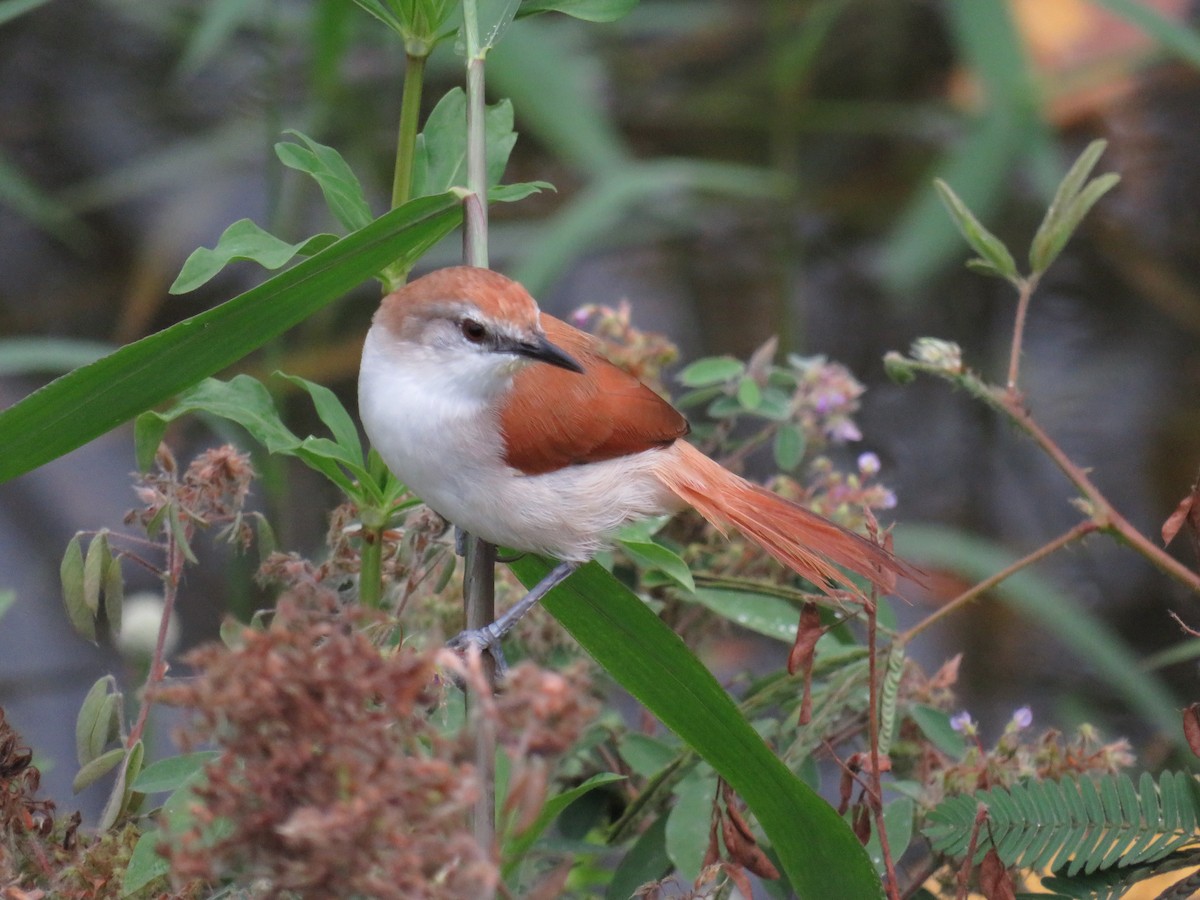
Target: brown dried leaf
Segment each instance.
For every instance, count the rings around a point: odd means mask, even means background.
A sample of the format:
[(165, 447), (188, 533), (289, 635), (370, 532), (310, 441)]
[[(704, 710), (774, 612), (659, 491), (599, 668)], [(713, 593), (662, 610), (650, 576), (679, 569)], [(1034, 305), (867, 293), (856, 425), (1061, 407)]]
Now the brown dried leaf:
[(1183, 731), (1190, 748), (1195, 755), (1200, 756), (1200, 703), (1193, 703), (1183, 711)]
[(837, 809), (838, 815), (844, 815), (849, 806), (855, 781), (853, 772), (849, 765), (842, 766), (839, 790), (839, 804)]
[(1161, 533), (1164, 546), (1169, 545), (1186, 522), (1190, 523), (1193, 529), (1200, 528), (1200, 481), (1193, 485), (1190, 493), (1181, 500), (1176, 508), (1162, 525)]
[(853, 829), (855, 834), (864, 846), (868, 843), (872, 832), (872, 818), (869, 806), (865, 803), (861, 803), (856, 808), (853, 817)]
[(726, 863), (723, 868), (731, 881), (732, 880), (743, 898), (748, 898), (753, 897), (752, 887), (744, 869), (740, 866), (733, 863)]
[(721, 818), (721, 829), (727, 852), (732, 861), (761, 877), (773, 880), (780, 877), (779, 872), (752, 836), (748, 840), (726, 816)]
[(1009, 873), (1001, 861), (994, 847), (988, 851), (980, 866), (979, 882), (980, 890), (988, 900), (1016, 900), (1015, 889)]
[(804, 606), (801, 612), (794, 644), (788, 658), (787, 670), (790, 675), (795, 675), (799, 671), (803, 671), (804, 684), (799, 723), (806, 724), (811, 720), (812, 710), (812, 670), (817, 642), (823, 633), (818, 608), (814, 602), (808, 601)]
[(928, 687), (932, 690), (942, 690), (951, 688), (957, 683), (963, 654), (959, 653), (945, 662), (929, 680)]

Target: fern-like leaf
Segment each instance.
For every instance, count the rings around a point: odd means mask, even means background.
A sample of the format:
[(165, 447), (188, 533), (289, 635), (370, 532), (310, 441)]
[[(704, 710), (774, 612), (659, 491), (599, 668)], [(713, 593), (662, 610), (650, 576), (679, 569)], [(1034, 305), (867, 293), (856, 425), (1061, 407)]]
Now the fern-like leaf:
[[(1134, 885), (1152, 878), (1185, 868), (1193, 867), (1200, 863), (1200, 855), (1194, 849), (1174, 853), (1159, 861), (1122, 868), (1115, 867), (1090, 874), (1081, 874), (1074, 877), (1056, 876), (1043, 879), (1042, 887), (1053, 892), (1054, 896), (1069, 898), (1073, 900), (1120, 900)], [(1180, 887), (1185, 890), (1189, 889), (1186, 882), (1197, 874), (1193, 872), (1187, 879), (1168, 888), (1168, 893)], [(1157, 900), (1177, 896), (1181, 898), (1194, 896), (1190, 893), (1174, 894), (1159, 894)]]
[(980, 833), (974, 862), (994, 848), (1005, 865), (1039, 870), (1047, 867), (1070, 878), (1115, 868), (1121, 869), (1157, 862), (1184, 846), (1198, 841), (1197, 824), (1200, 819), (1200, 787), (1189, 774), (1166, 772), (1156, 784), (1149, 774), (1142, 775), (1137, 789), (1128, 775), (1108, 775), (1097, 778), (1065, 778), (1059, 781), (1031, 781), (947, 799), (932, 812), (925, 830), (936, 851), (960, 858), (966, 855), (978, 803), (988, 807), (989, 820)]

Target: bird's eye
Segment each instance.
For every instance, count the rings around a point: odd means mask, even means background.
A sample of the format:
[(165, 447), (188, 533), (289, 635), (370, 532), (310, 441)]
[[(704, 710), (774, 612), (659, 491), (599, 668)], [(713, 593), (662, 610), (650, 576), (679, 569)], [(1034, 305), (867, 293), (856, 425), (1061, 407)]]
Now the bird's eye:
[(470, 318), (466, 318), (461, 321), (460, 326), (462, 335), (469, 341), (473, 343), (482, 343), (487, 336), (487, 330), (485, 326), (479, 322)]

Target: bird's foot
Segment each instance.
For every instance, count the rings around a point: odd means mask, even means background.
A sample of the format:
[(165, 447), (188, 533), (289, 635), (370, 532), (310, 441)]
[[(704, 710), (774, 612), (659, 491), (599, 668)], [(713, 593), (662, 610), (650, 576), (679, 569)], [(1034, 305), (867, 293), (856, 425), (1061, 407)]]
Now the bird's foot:
[(447, 647), (460, 653), (466, 654), (473, 647), (489, 654), (494, 662), (496, 678), (500, 680), (507, 672), (508, 666), (502, 650), (501, 641), (502, 634), (496, 627), (496, 622), (478, 629), (466, 629), (447, 642)]

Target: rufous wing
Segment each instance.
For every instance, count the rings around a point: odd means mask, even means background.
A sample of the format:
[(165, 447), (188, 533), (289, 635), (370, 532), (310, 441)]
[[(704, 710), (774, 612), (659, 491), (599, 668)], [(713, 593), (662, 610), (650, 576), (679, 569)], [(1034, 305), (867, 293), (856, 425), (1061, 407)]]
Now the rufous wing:
[(518, 372), (500, 419), (505, 445), (505, 463), (527, 475), (540, 474), (568, 466), (606, 460), (669, 445), (690, 430), (683, 416), (655, 392), (602, 356), (593, 338), (554, 317), (542, 314), (541, 323), (549, 340), (574, 357), (586, 371), (581, 374), (544, 364), (527, 365)]

